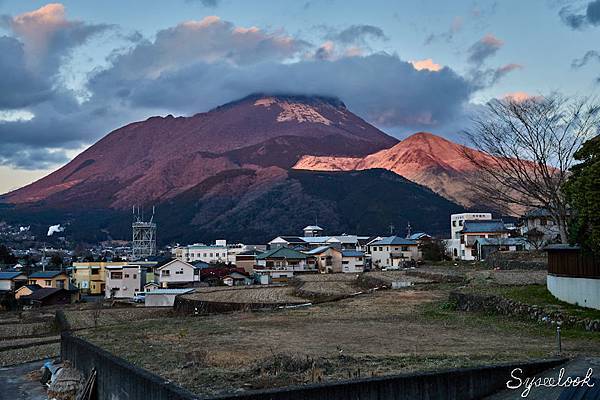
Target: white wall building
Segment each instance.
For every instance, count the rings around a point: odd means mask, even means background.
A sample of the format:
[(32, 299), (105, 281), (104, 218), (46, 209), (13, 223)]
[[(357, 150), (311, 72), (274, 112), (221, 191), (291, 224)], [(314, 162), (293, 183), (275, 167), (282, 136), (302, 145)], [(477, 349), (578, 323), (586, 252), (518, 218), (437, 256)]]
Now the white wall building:
[(365, 256), (364, 252), (360, 251), (352, 250), (342, 250), (342, 273), (362, 273), (364, 270), (364, 264)]
[(390, 236), (370, 243), (368, 247), (373, 266), (380, 267), (380, 268), (399, 267), (406, 261), (416, 261), (421, 259), (421, 255), (417, 241), (412, 240), (396, 236)]
[(479, 213), (468, 213), (452, 214), (450, 217), (450, 224), (451, 234), (450, 239), (446, 241), (447, 245), (447, 249), (453, 259), (461, 259), (461, 255), (464, 249), (461, 245), (460, 239), (464, 223), (465, 221), (492, 220), (492, 213), (477, 212)]
[(193, 292), (195, 290), (190, 288), (191, 289), (156, 289), (145, 293), (145, 300), (144, 302), (146, 307), (173, 307), (175, 300), (176, 296)]
[(167, 288), (173, 286), (196, 282), (200, 282), (200, 268), (197, 268), (189, 263), (178, 259), (174, 259), (156, 269), (156, 274), (158, 277), (158, 282), (161, 288)]
[(146, 268), (138, 265), (124, 265), (120, 266), (106, 266), (106, 275), (105, 298), (133, 298), (136, 293), (143, 290), (145, 284), (146, 272)]

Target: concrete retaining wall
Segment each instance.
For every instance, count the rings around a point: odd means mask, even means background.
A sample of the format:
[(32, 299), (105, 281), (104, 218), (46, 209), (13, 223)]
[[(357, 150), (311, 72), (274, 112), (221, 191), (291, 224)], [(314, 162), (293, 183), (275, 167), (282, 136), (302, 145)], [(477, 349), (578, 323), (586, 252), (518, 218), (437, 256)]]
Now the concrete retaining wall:
[[(405, 399), (428, 400), (465, 400), (478, 399), (504, 388), (513, 368), (521, 368), (525, 376), (531, 376), (565, 362), (565, 359), (554, 359), (536, 362), (513, 364), (505, 364), (485, 367), (449, 370), (438, 372), (405, 374), (287, 388), (248, 392), (214, 398), (224, 400), (299, 400), (303, 399), (320, 400), (393, 400)], [(193, 394), (147, 371), (140, 369), (84, 340), (64, 332), (61, 343), (61, 355), (64, 360), (68, 360), (87, 377), (94, 367), (97, 371), (98, 400), (187, 400), (198, 399)]]
[(547, 277), (547, 289), (557, 298), (568, 303), (600, 310), (600, 279), (596, 279), (577, 277), (556, 276), (549, 274)]

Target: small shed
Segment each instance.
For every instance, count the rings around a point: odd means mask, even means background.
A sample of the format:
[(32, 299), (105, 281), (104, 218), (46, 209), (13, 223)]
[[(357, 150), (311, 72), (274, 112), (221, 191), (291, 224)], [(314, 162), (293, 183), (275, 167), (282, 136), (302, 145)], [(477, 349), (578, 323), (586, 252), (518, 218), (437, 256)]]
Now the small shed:
[(193, 287), (188, 289), (156, 289), (145, 293), (145, 307), (173, 307), (175, 300), (176, 296), (193, 292), (194, 291)]

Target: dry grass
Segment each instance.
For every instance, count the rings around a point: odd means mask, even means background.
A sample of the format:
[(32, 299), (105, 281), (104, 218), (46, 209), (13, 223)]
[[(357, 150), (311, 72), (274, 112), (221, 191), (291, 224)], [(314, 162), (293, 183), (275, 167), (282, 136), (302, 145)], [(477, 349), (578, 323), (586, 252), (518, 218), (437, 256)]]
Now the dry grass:
[(298, 304), (307, 303), (306, 299), (299, 297), (294, 294), (294, 288), (285, 286), (277, 286), (275, 287), (252, 287), (212, 288), (212, 290), (203, 290), (182, 296), (190, 299), (213, 302), (221, 302), (251, 304)]
[[(388, 290), (300, 309), (181, 318), (142, 321), (78, 333), (90, 340), (138, 365), (179, 383), (199, 394), (214, 394), (254, 388), (394, 373), (416, 370), (445, 368), (549, 356), (554, 350), (553, 331), (530, 322), (512, 320), (508, 318), (457, 312), (446, 306), (447, 290)], [(589, 354), (592, 349), (600, 353), (600, 338), (592, 336), (563, 342), (565, 351), (571, 354)]]

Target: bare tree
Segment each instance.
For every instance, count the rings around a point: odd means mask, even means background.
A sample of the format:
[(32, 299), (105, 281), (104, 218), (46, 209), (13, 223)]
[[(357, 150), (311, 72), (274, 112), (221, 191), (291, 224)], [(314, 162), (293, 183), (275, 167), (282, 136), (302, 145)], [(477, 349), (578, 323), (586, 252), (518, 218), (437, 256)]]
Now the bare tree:
[(542, 208), (547, 210), (559, 229), (561, 242), (566, 244), (568, 240), (567, 230), (568, 208), (562, 188), (568, 177), (570, 168), (574, 161), (573, 154), (585, 141), (597, 132), (600, 121), (600, 107), (588, 99), (570, 99), (557, 94), (544, 97), (533, 97), (525, 100), (507, 99), (489, 101), (485, 111), (475, 118), (473, 127), (465, 133), (477, 151), (468, 148), (463, 154), (479, 171), (473, 183), (473, 188), (481, 200), (502, 211), (514, 215), (515, 208), (525, 209)]

